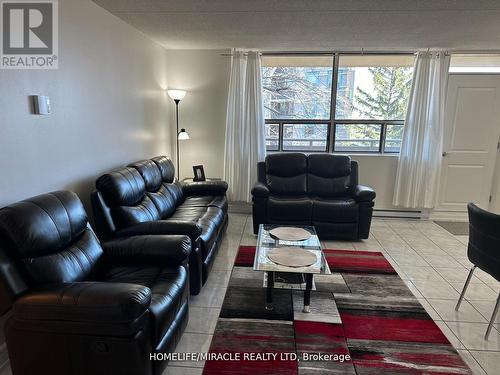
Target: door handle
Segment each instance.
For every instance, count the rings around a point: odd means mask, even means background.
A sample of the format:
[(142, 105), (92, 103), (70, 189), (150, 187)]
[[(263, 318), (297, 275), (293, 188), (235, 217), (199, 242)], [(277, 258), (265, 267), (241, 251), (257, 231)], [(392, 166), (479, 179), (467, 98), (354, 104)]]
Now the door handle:
[(442, 152), (442, 157), (446, 157), (448, 155), (446, 151)]

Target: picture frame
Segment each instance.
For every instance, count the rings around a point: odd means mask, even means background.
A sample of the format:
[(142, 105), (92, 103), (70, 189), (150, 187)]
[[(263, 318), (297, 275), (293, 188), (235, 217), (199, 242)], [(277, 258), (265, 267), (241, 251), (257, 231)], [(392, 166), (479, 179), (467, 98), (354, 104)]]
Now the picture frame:
[(193, 170), (194, 176), (193, 181), (206, 181), (204, 169), (203, 165), (195, 165), (194, 167), (193, 165)]

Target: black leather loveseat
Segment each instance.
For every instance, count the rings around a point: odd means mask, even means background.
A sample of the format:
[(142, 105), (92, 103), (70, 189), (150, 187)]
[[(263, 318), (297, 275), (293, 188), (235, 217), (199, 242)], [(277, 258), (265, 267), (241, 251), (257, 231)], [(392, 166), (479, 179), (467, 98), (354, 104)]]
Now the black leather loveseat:
[(265, 162), (258, 162), (258, 181), (252, 190), (253, 200), (253, 219), (254, 233), (258, 232), (259, 224), (293, 224), (314, 225), (321, 239), (365, 239), (369, 236), (375, 193), (371, 188), (358, 184), (358, 166), (356, 161), (352, 161), (349, 156), (328, 154), (279, 153), (268, 155)]
[(172, 352), (180, 338), (188, 320), (188, 281), (187, 258), (190, 252), (191, 242), (188, 236), (138, 236), (115, 240), (101, 244), (90, 227), (82, 204), (73, 192), (59, 191), (24, 200), (0, 210), (0, 306), (3, 312), (13, 304), (13, 311), (5, 326), (6, 340), (13, 375), (102, 375), (109, 374), (132, 375), (160, 375), (168, 362), (150, 360), (150, 353)]
[(227, 183), (223, 181), (213, 181), (186, 183), (181, 183), (175, 180), (175, 170), (172, 161), (163, 155), (149, 160), (143, 160), (112, 171), (101, 176), (96, 183), (97, 190), (91, 196), (97, 230), (100, 237), (107, 238), (149, 234), (180, 234), (189, 236), (192, 242), (192, 250), (189, 262), (190, 274), (189, 273), (191, 294), (198, 294), (206, 280), (214, 260), (228, 220), (228, 205), (226, 197)]

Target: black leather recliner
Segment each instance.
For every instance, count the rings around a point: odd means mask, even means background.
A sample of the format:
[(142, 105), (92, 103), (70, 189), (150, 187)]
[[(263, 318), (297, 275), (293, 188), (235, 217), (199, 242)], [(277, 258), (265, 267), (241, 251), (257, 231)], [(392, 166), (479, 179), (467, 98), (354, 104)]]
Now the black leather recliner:
[(254, 231), (256, 235), (260, 224), (292, 224), (313, 225), (321, 239), (368, 239), (374, 203), (375, 193), (371, 188), (358, 184), (358, 165), (356, 161), (351, 161), (350, 156), (327, 154), (279, 153), (266, 156), (265, 162), (258, 162), (258, 181), (252, 190), (253, 200), (253, 221)]
[(191, 242), (188, 236), (138, 236), (120, 239), (101, 244), (90, 227), (82, 204), (74, 193), (67, 191), (57, 191), (28, 199), (0, 209), (0, 306), (3, 312), (13, 304), (13, 312), (5, 327), (7, 345), (13, 375), (94, 375), (115, 374), (128, 375), (147, 374), (160, 375), (168, 362), (150, 360), (150, 353), (173, 352), (187, 323), (188, 315), (188, 281), (187, 258), (190, 252)]
[[(500, 282), (500, 215), (484, 210), (473, 203), (468, 203), (467, 207), (469, 219), (469, 237), (467, 255), (469, 260), (473, 265), (469, 273), (456, 306), (454, 310), (458, 311), (470, 282), (476, 267), (487, 273)], [(495, 322), (497, 314), (500, 309), (500, 294), (499, 292), (484, 338), (487, 340)]]
[(207, 278), (221, 241), (228, 219), (228, 205), (226, 197), (227, 183), (223, 181), (209, 181), (184, 184), (174, 180), (175, 170), (172, 161), (166, 157), (162, 156), (147, 160), (140, 161), (102, 175), (96, 182), (97, 189), (91, 196), (97, 230), (100, 237), (107, 238), (149, 234), (181, 234), (189, 236), (192, 241), (192, 251), (189, 262), (191, 294), (195, 295), (199, 293)]

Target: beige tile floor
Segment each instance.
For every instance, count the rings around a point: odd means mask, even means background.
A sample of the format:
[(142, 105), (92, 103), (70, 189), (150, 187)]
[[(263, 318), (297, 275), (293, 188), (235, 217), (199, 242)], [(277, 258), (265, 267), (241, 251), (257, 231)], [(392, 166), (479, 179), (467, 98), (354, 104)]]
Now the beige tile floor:
[[(471, 265), (466, 257), (467, 236), (454, 236), (431, 221), (387, 219), (374, 219), (369, 240), (353, 242), (339, 241), (324, 241), (325, 248), (377, 251), (382, 251), (442, 330), (476, 374), (500, 375), (500, 315), (497, 319), (497, 324), (488, 341), (483, 340), (483, 336), (500, 288), (500, 283), (485, 273), (477, 269), (459, 312), (454, 312), (454, 307)], [(183, 353), (208, 349), (212, 333), (213, 334), (234, 259), (239, 245), (256, 245), (256, 239), (252, 231), (252, 220), (250, 215), (231, 214), (228, 229), (208, 281), (199, 296), (192, 297), (190, 321), (177, 350)], [(202, 374), (203, 363), (177, 363), (170, 364), (163, 375), (192, 374)]]
[[(456, 236), (452, 235), (431, 221), (373, 219), (371, 235), (368, 240), (354, 242), (334, 241), (324, 241), (325, 248), (377, 251), (382, 251), (406, 283), (475, 373), (493, 375), (500, 374), (500, 315), (488, 341), (483, 339), (488, 320), (492, 312), (497, 294), (500, 290), (500, 283), (485, 273), (477, 269), (459, 312), (454, 312), (454, 307), (471, 265), (466, 256), (467, 236)], [(208, 281), (199, 296), (191, 297), (189, 322), (185, 332), (177, 348), (178, 352), (204, 352), (208, 350), (223, 300), (235, 256), (240, 245), (255, 245), (256, 239), (252, 232), (251, 215), (231, 214), (228, 229)], [(170, 364), (163, 375), (197, 375), (202, 373), (203, 363), (183, 363), (178, 362)], [(0, 375), (10, 375), (10, 369), (6, 366), (0, 370)]]

